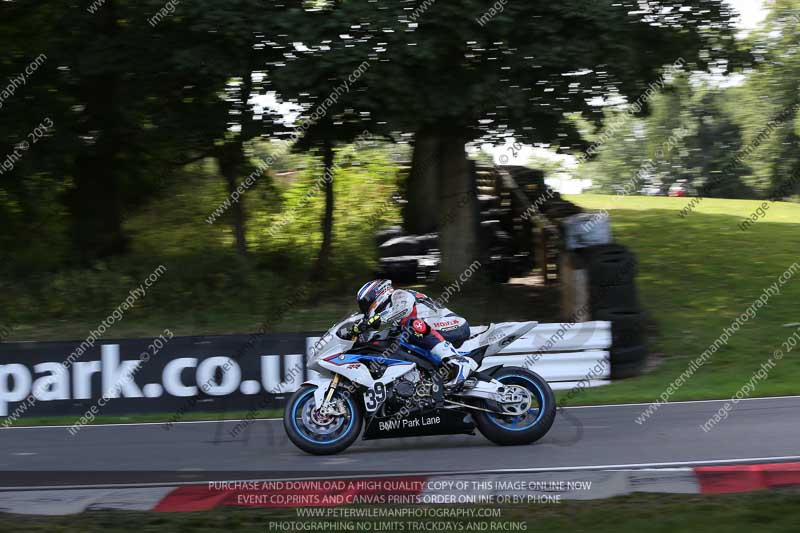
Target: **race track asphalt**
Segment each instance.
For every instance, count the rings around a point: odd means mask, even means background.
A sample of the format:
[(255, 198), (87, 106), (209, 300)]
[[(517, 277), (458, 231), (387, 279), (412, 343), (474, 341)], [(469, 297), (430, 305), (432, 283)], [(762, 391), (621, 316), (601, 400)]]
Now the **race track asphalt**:
[(86, 426), (73, 437), (65, 427), (8, 428), (0, 430), (0, 487), (200, 482), (207, 480), (260, 479), (296, 479), (314, 477), (515, 470), (675, 466), (732, 462), (797, 460), (800, 455), (800, 396), (741, 401), (725, 420), (706, 433), (701, 427), (726, 401), (684, 402), (663, 405), (643, 424), (635, 423), (646, 404), (571, 408), (561, 411), (550, 433), (534, 445), (500, 448), (479, 435), (360, 441), (340, 455), (319, 457), (307, 455), (294, 447), (285, 436), (281, 420), (257, 420), (235, 437), (230, 434), (238, 421), (179, 423), (168, 430), (161, 424)]

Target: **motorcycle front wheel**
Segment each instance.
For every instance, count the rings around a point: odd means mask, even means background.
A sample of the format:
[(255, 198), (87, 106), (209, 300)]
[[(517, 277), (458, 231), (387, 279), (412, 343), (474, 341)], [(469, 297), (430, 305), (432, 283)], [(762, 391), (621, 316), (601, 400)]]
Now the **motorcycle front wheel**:
[(309, 385), (304, 385), (289, 398), (285, 410), (283, 420), (285, 430), (290, 440), (299, 448), (308, 453), (316, 455), (326, 455), (339, 453), (349, 447), (357, 438), (361, 431), (363, 423), (363, 416), (353, 397), (338, 390), (334, 394), (332, 400), (340, 400), (345, 409), (343, 415), (327, 416), (321, 416), (315, 406), (314, 395), (317, 386)]
[[(512, 367), (505, 367), (497, 371), (493, 376), (497, 380), (507, 386), (517, 386), (525, 388), (530, 392), (532, 400), (530, 406), (522, 413), (518, 415), (502, 415), (479, 411), (473, 415), (478, 428), (483, 435), (494, 443), (502, 445), (520, 445), (532, 443), (542, 438), (550, 429), (555, 419), (556, 413), (556, 407), (555, 396), (550, 386), (542, 377), (535, 373), (522, 368)], [(492, 409), (498, 407), (492, 402), (486, 402), (484, 407)]]

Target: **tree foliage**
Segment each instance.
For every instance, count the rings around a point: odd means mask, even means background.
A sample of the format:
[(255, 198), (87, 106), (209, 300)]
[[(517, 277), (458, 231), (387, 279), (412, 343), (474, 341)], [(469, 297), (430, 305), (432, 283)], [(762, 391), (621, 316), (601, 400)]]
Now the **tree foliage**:
[(800, 114), (800, 59), (797, 54), (800, 43), (800, 3), (795, 0), (780, 0), (772, 3), (765, 23), (743, 41), (741, 47), (750, 50), (751, 60), (741, 75), (730, 79), (717, 72), (713, 74), (695, 72), (677, 79), (652, 101), (652, 115), (631, 122), (630, 129), (639, 132), (638, 136), (619, 137), (602, 151), (596, 161), (588, 164), (581, 171), (582, 175), (593, 178), (600, 189), (613, 190), (634, 174), (634, 168), (652, 155), (678, 127), (689, 133), (676, 148), (656, 161), (659, 172), (649, 178), (665, 188), (678, 179), (689, 181), (705, 195), (733, 198), (765, 197), (788, 198), (800, 191)]
[[(414, 144), (413, 172), (407, 186), (411, 219), (429, 217), (420, 229), (440, 229), (445, 275), (453, 276), (478, 254), (476, 205), (459, 210), (452, 204), (473, 186), (464, 147), (467, 142), (515, 140), (578, 153), (591, 141), (584, 131), (599, 128), (618, 113), (611, 103), (634, 104), (662, 79), (664, 68), (680, 59), (685, 71), (734, 70), (749, 56), (736, 46), (728, 5), (720, 0), (565, 0), (558, 2), (508, 2), (495, 14), (484, 1), (251, 0), (174, 2), (159, 0), (70, 0), (65, 2), (13, 0), (0, 3), (0, 65), (4, 79), (22, 73), (38, 56), (46, 59), (0, 107), (0, 140), (7, 155), (47, 118), (53, 124), (0, 178), (0, 245), (14, 254), (17, 271), (54, 270), (127, 256), (141, 226), (131, 222), (157, 205), (182, 204), (197, 173), (218, 181), (195, 194), (197, 212), (213, 213), (255, 170), (259, 184), (227, 208), (220, 219), (228, 228), (208, 224), (202, 229), (242, 255), (283, 252), (280, 239), (265, 238), (264, 224), (279, 220), (300, 183), (308, 187), (337, 164), (339, 155), (365, 130), (379, 138)], [(752, 37), (755, 59), (746, 87), (735, 88), (754, 104), (743, 110), (729, 104), (729, 91), (697, 90), (684, 75), (681, 87), (638, 108), (622, 141), (601, 147), (597, 168), (617, 179), (637, 172), (679, 124), (693, 133), (682, 149), (672, 152), (655, 173), (691, 176), (713, 172), (728, 152), (758, 135), (755, 100), (770, 92), (763, 113), (773, 113), (797, 96), (796, 33), (771, 31), (797, 22), (789, 16), (797, 1), (777, 0), (768, 28)], [(743, 187), (753, 187), (797, 166), (795, 118), (781, 129), (759, 163), (741, 169)], [(351, 194), (336, 182), (325, 190), (325, 208), (315, 199), (307, 219), (324, 234), (306, 233), (304, 243), (330, 255), (339, 229), (360, 213), (342, 213), (332, 199)], [(291, 157), (284, 139), (292, 139), (294, 152), (318, 154), (328, 168), (278, 169)], [(293, 125), (262, 106), (268, 93), (279, 103), (294, 103), (300, 111)], [(457, 212), (454, 222), (442, 226), (437, 214)], [(337, 169), (336, 179), (352, 186), (354, 182)], [(391, 188), (382, 176), (379, 191), (385, 197)], [(281, 152), (266, 164), (264, 152)], [(654, 112), (645, 124), (638, 115)], [(23, 233), (33, 242), (19, 242)]]

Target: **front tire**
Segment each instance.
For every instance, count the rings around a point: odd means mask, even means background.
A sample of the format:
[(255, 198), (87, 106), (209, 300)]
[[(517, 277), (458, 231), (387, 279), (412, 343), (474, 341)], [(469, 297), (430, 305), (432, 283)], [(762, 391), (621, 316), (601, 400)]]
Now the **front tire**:
[(361, 432), (363, 421), (362, 413), (353, 397), (338, 390), (334, 393), (334, 399), (338, 398), (343, 401), (345, 414), (340, 416), (320, 417), (316, 411), (314, 400), (314, 391), (318, 388), (313, 385), (302, 385), (289, 399), (286, 406), (283, 419), (284, 428), (290, 440), (299, 448), (308, 453), (316, 455), (327, 455), (339, 453), (349, 447), (357, 438)]
[[(533, 400), (530, 408), (524, 416), (496, 415), (481, 411), (477, 411), (473, 416), (480, 431), (486, 438), (497, 444), (504, 445), (522, 445), (532, 443), (542, 438), (550, 429), (555, 419), (556, 413), (555, 395), (549, 385), (542, 377), (535, 373), (522, 368), (514, 367), (505, 367), (497, 371), (493, 377), (505, 385), (517, 385), (526, 388), (531, 394)], [(492, 408), (487, 403), (486, 408)]]

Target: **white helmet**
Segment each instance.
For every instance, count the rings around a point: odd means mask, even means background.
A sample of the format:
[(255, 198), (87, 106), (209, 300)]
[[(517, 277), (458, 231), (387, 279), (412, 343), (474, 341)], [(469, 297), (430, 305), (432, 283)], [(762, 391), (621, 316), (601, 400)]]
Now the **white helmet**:
[(369, 282), (363, 285), (357, 294), (357, 301), (360, 311), (366, 316), (372, 311), (378, 307), (389, 298), (394, 289), (390, 280), (377, 279)]

